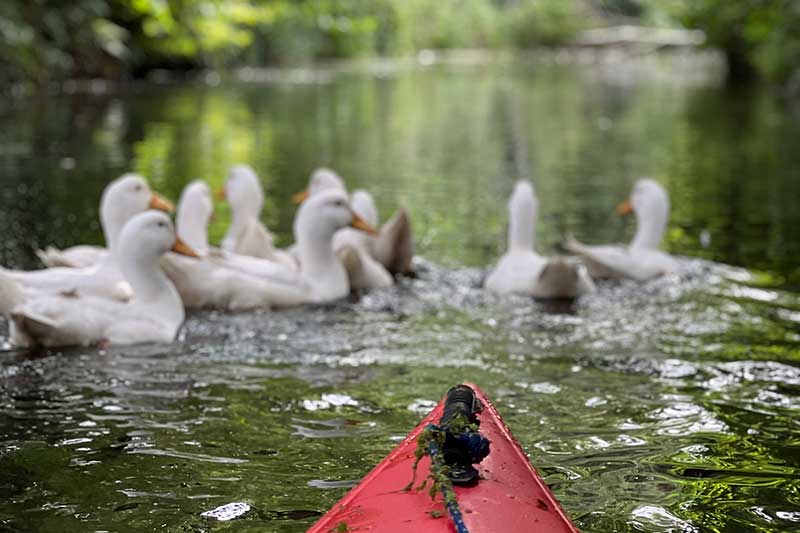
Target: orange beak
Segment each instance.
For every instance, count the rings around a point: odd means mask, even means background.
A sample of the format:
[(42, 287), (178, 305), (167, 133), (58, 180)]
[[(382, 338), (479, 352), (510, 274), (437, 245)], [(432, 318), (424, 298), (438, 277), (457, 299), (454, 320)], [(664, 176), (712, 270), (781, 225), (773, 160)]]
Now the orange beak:
[(292, 200), (295, 205), (299, 205), (303, 203), (309, 196), (309, 192), (308, 189), (303, 190), (303, 191), (296, 193), (292, 196)]
[(214, 196), (217, 200), (224, 201), (228, 198), (224, 187), (219, 189), (218, 189), (214, 192)]
[(179, 237), (176, 237), (176, 239), (172, 249), (173, 252), (183, 255), (196, 258), (200, 258), (200, 256)]
[(630, 214), (633, 212), (633, 207), (629, 199), (621, 203), (616, 207), (616, 211), (619, 216), (622, 216)]
[(353, 218), (351, 223), (351, 227), (365, 232), (375, 236), (379, 234), (378, 230), (376, 229), (355, 213), (351, 213)]
[(168, 212), (174, 212), (174, 205), (168, 200), (162, 196), (154, 192), (151, 194), (151, 198), (149, 208), (163, 211)]

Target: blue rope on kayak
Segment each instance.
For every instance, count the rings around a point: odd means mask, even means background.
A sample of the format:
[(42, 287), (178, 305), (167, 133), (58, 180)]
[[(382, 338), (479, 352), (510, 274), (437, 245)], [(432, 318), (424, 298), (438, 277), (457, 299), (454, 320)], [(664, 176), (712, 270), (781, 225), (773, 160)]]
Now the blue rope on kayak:
[[(442, 494), (445, 507), (455, 527), (457, 533), (469, 533), (468, 529), (463, 520), (463, 516), (459, 506), (451, 481), (450, 483), (440, 483), (440, 490)], [(431, 470), (434, 471), (434, 464), (443, 469), (444, 465), (444, 460), (437, 444), (436, 439), (431, 439), (428, 446), (428, 454), (431, 459)], [(445, 432), (447, 430), (435, 425), (431, 424), (426, 429), (435, 432)]]
[(488, 455), (490, 443), (488, 439), (478, 432), (473, 425), (464, 423), (461, 419), (445, 425), (429, 424), (421, 434), (417, 454), (417, 462), (426, 453), (431, 459), (431, 476), (433, 483), (430, 494), (433, 496), (437, 487), (442, 494), (445, 507), (455, 527), (457, 533), (469, 533), (461, 512), (449, 473), (442, 447), (448, 438), (453, 439), (447, 444), (457, 446), (461, 452), (466, 454), (465, 458), (472, 464), (477, 464)]

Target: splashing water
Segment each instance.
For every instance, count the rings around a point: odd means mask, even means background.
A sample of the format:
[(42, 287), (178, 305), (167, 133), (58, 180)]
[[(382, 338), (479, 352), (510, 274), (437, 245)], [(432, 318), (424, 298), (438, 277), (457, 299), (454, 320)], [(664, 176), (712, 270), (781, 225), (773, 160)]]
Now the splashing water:
[[(687, 75), (665, 75), (660, 56), (614, 63), (487, 65), (336, 73), (269, 84), (157, 87), (144, 85), (120, 94), (57, 96), (0, 106), (0, 227), (0, 265), (36, 268), (35, 247), (100, 241), (96, 203), (105, 182), (127, 170), (142, 172), (159, 191), (174, 199), (185, 183), (200, 176), (219, 188), (229, 165), (246, 161), (256, 168), (268, 193), (264, 219), (281, 244), (289, 243), (294, 209), (287, 201), (318, 164), (335, 167), (355, 187), (371, 189), (384, 216), (404, 204), (414, 222), (419, 278), (332, 305), (233, 315), (193, 312), (173, 345), (0, 353), (0, 531), (200, 531), (223, 529), (293, 532), (303, 530), (390, 451), (454, 383), (469, 379), (486, 391), (578, 527), (586, 532), (753, 531), (782, 533), (800, 527), (800, 369), (800, 295), (786, 289), (797, 285), (800, 215), (797, 209), (800, 120), (767, 90), (728, 93), (697, 78), (706, 73), (681, 52), (673, 57)], [(647, 282), (607, 284), (572, 307), (493, 297), (480, 290), (484, 267), (500, 255), (506, 223), (505, 202), (515, 178), (532, 177), (542, 204), (536, 246), (547, 252), (569, 232), (592, 243), (624, 240), (634, 229), (614, 217), (613, 208), (639, 175), (653, 175), (669, 188), (673, 210), (665, 245), (673, 252), (705, 259), (682, 259), (683, 274)], [(214, 243), (222, 237), (229, 213), (223, 203), (209, 232)], [(235, 519), (224, 523), (202, 515), (215, 512)], [(725, 266), (721, 262), (748, 266), (761, 272)]]
[[(569, 313), (549, 313), (542, 305), (521, 297), (502, 301), (480, 291), (481, 271), (467, 269), (451, 270), (421, 261), (419, 278), (353, 301), (324, 306), (229, 316), (211, 312), (192, 314), (177, 345), (112, 349), (100, 354), (77, 349), (30, 358), (12, 352), (3, 356), (1, 393), (4, 484), (0, 515), (10, 519), (25, 508), (26, 521), (45, 530), (57, 524), (93, 523), (111, 528), (116, 523), (159, 520), (172, 529), (198, 523), (199, 515), (232, 500), (259, 510), (237, 519), (278, 530), (296, 530), (308, 525), (389, 450), (452, 383), (470, 379), (487, 390), (549, 484), (582, 530), (700, 531), (709, 528), (761, 527), (779, 532), (793, 526), (797, 501), (797, 412), (800, 407), (800, 371), (790, 362), (799, 349), (795, 322), (783, 318), (800, 309), (800, 299), (782, 291), (749, 285), (746, 272), (698, 260), (683, 260), (685, 274), (644, 284), (624, 283), (602, 286), (599, 292), (577, 303)], [(750, 351), (750, 360), (738, 359), (742, 345)], [(774, 357), (780, 344), (786, 357)]]

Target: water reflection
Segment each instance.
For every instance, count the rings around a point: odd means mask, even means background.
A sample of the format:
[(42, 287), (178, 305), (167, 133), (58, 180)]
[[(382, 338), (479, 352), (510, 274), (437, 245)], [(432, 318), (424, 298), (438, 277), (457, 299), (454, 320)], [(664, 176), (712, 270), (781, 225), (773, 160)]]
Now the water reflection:
[[(721, 274), (730, 269), (699, 261), (684, 261), (685, 271), (711, 274), (649, 283), (606, 286), (567, 315), (544, 314), (534, 301), (501, 302), (477, 289), (481, 273), (471, 269), (451, 270), (427, 264), (420, 278), (355, 302), (269, 314), (219, 315), (205, 312), (190, 317), (183, 342), (173, 347), (136, 347), (96, 354), (78, 350), (31, 359), (7, 353), (2, 366), (3, 495), (9, 498), (0, 510), (6, 517), (20, 509), (49, 509), (27, 515), (41, 526), (96, 520), (110, 525), (118, 512), (144, 518), (157, 507), (170, 527), (196, 521), (199, 514), (235, 500), (261, 510), (247, 519), (287, 532), (312, 522), (316, 514), (285, 515), (296, 509), (325, 509), (352, 483), (354, 472), (365, 473), (455, 379), (479, 381), (496, 399), (513, 430), (581, 528), (586, 531), (754, 528), (781, 531), (788, 527), (796, 486), (796, 449), (799, 371), (791, 363), (800, 348), (796, 342), (780, 361), (726, 360), (727, 344), (752, 344), (761, 332), (719, 325), (721, 311), (748, 288)], [(663, 352), (658, 346), (687, 346), (703, 335), (715, 337), (723, 346), (712, 356), (686, 352), (680, 356)], [(758, 301), (738, 313), (741, 323), (776, 307), (775, 301)], [(91, 479), (99, 488), (88, 495), (74, 489), (76, 477)], [(710, 295), (709, 312), (694, 313), (685, 302), (701, 302)], [(775, 289), (779, 301), (797, 307), (798, 297)], [(464, 281), (456, 300), (447, 280)], [(742, 507), (742, 501), (765, 510), (756, 514)], [(695, 328), (682, 330), (688, 312)], [(133, 497), (139, 505), (124, 508)]]
[[(0, 119), (6, 126), (0, 140), (0, 167), (9, 186), (0, 196), (1, 223), (10, 230), (0, 253), (2, 264), (34, 266), (33, 247), (99, 241), (96, 203), (105, 182), (131, 168), (147, 175), (156, 187), (176, 199), (181, 187), (198, 176), (220, 186), (229, 166), (243, 160), (255, 166), (268, 192), (264, 218), (285, 244), (289, 239), (294, 208), (288, 200), (316, 166), (324, 164), (337, 168), (351, 185), (371, 188), (385, 217), (398, 205), (408, 205), (418, 233), (418, 246), (424, 255), (456, 264), (484, 265), (500, 252), (505, 222), (504, 201), (516, 177), (531, 177), (542, 200), (539, 237), (543, 251), (552, 250), (569, 232), (591, 242), (624, 240), (633, 230), (612, 212), (637, 177), (651, 174), (669, 187), (674, 213), (667, 238), (671, 250), (795, 277), (800, 247), (798, 216), (792, 202), (798, 196), (800, 160), (791, 144), (800, 125), (767, 90), (732, 94), (711, 86), (667, 83), (637, 77), (634, 84), (620, 84), (577, 67), (545, 65), (485, 66), (396, 71), (389, 77), (340, 72), (325, 84), (257, 85), (249, 84), (208, 87), (141, 88), (116, 95), (51, 97), (5, 110)], [(219, 204), (211, 240), (222, 238), (227, 206)]]
[[(790, 207), (799, 160), (786, 147), (798, 123), (775, 113), (778, 105), (767, 94), (727, 95), (707, 86), (646, 82), (613, 84), (566, 67), (539, 66), (518, 68), (486, 66), (397, 72), (390, 78), (346, 74), (317, 85), (145, 88), (122, 95), (49, 99), (5, 112), (0, 130), (0, 166), (9, 186), (0, 191), (0, 223), (11, 230), (0, 254), (4, 265), (34, 265), (33, 246), (98, 240), (95, 200), (109, 176), (136, 167), (174, 198), (185, 182), (199, 176), (219, 184), (229, 163), (247, 159), (259, 170), (270, 196), (265, 217), (286, 242), (294, 209), (284, 203), (317, 164), (334, 164), (353, 184), (373, 189), (384, 214), (400, 203), (410, 206), (419, 236), (419, 277), (347, 302), (282, 311), (228, 315), (213, 312), (193, 313), (175, 345), (49, 352), (0, 352), (0, 524), (44, 530), (129, 529), (208, 529), (202, 514), (232, 503), (250, 508), (236, 524), (254, 530), (296, 531), (309, 524), (387, 452), (454, 381), (469, 380), (484, 386), (569, 513), (583, 531), (786, 531), (797, 525), (800, 391), (799, 296), (782, 287), (796, 269), (798, 215)], [(767, 269), (767, 275), (697, 259), (682, 259), (684, 276), (606, 285), (564, 313), (525, 298), (497, 299), (480, 291), (483, 269), (503, 245), (505, 196), (518, 174), (535, 178), (542, 202), (541, 248), (552, 248), (568, 231), (594, 241), (623, 239), (631, 229), (613, 216), (612, 208), (638, 174), (652, 173), (669, 185), (675, 211), (669, 237), (671, 250)], [(221, 237), (226, 206), (221, 205), (214, 235)], [(707, 249), (697, 241), (702, 229), (711, 234)]]

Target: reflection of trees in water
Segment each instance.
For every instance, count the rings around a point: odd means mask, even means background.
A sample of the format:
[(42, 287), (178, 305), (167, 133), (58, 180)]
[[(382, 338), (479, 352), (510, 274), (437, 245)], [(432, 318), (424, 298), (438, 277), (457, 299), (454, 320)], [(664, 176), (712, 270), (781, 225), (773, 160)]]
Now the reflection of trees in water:
[(64, 245), (76, 242), (102, 242), (102, 236), (97, 219), (97, 208), (100, 193), (109, 176), (121, 171), (119, 157), (110, 157), (124, 148), (116, 134), (120, 126), (107, 124), (106, 118), (113, 107), (108, 97), (77, 95), (59, 98), (46, 96), (16, 101), (17, 105), (0, 116), (0, 127), (5, 133), (0, 142), (0, 148), (3, 170), (3, 192), (0, 196), (0, 223), (4, 229), (4, 242), (0, 250), (0, 264), (8, 266), (39, 267), (33, 253), (36, 248), (50, 244)]
[(673, 209), (680, 217), (676, 222), (694, 233), (675, 240), (675, 247), (687, 253), (703, 253), (695, 236), (705, 227), (712, 235), (711, 254), (716, 259), (742, 265), (787, 273), (795, 269), (800, 255), (800, 216), (794, 207), (799, 185), (796, 178), (800, 161), (791, 143), (797, 138), (799, 126), (786, 114), (780, 101), (766, 90), (738, 88), (728, 91), (695, 91), (686, 112), (687, 135), (678, 141), (690, 155), (685, 164), (678, 167), (676, 175), (683, 183), (684, 201), (691, 206), (689, 210), (673, 201)]
[[(370, 188), (385, 219), (400, 204), (410, 208), (420, 251), (431, 258), (482, 266), (495, 259), (504, 242), (507, 196), (516, 178), (532, 178), (541, 202), (538, 247), (549, 254), (568, 232), (588, 242), (626, 241), (633, 232), (633, 222), (620, 220), (612, 211), (636, 178), (649, 174), (667, 185), (672, 196), (672, 220), (667, 240), (671, 251), (790, 273), (800, 253), (797, 217), (790, 203), (797, 195), (798, 154), (789, 145), (799, 127), (768, 91), (730, 91), (643, 79), (634, 84), (606, 78), (591, 69), (539, 65), (510, 68), (493, 64), (468, 68), (448, 66), (422, 71), (394, 71), (385, 76), (334, 73), (329, 84), (149, 87), (113, 96), (52, 97), (41, 103), (28, 103), (0, 118), (6, 136), (2, 142), (9, 191), (0, 198), (4, 227), (14, 228), (2, 252), (3, 264), (34, 266), (33, 246), (102, 241), (97, 222), (97, 203), (104, 184), (128, 169), (144, 173), (157, 189), (176, 200), (184, 183), (199, 177), (219, 187), (230, 165), (244, 161), (254, 166), (268, 190), (264, 218), (283, 243), (289, 243), (295, 207), (288, 200), (317, 165), (329, 165), (340, 171), (350, 186)], [(227, 204), (218, 203), (211, 241), (222, 236), (228, 219)], [(711, 233), (710, 249), (701, 248), (697, 237), (704, 228)]]

